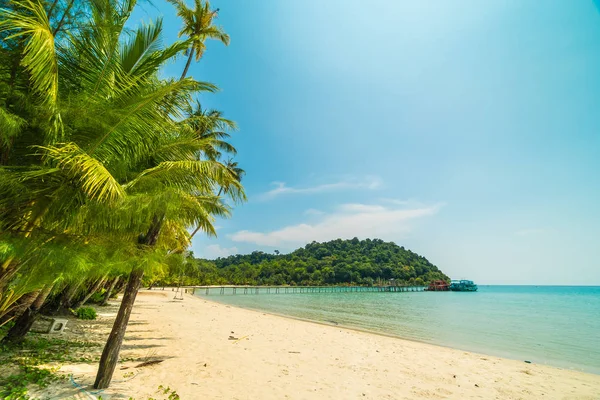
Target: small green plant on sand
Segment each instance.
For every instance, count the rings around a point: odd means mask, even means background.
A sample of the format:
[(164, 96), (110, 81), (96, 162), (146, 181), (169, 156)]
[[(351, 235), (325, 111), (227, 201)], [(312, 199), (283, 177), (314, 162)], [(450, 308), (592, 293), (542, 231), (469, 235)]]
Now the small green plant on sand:
[[(30, 335), (21, 343), (0, 346), (0, 388), (0, 399), (13, 400), (24, 400), (29, 399), (27, 387), (35, 385), (42, 388), (50, 383), (66, 378), (56, 372), (59, 367), (47, 368), (43, 366), (52, 363), (75, 362), (93, 363), (98, 361), (98, 357), (87, 355), (89, 347), (97, 347), (98, 344), (87, 342), (78, 342), (35, 335)], [(10, 372), (9, 366), (14, 366), (14, 372)]]
[(180, 397), (174, 389), (173, 391), (170, 387), (166, 387), (162, 385), (161, 384), (158, 388), (157, 392), (161, 394), (166, 395), (168, 396), (166, 400), (180, 400)]
[(9, 376), (0, 380), (0, 397), (5, 400), (25, 400), (30, 398), (27, 393), (29, 385), (36, 385), (41, 388), (45, 387), (50, 383), (61, 379), (62, 377), (56, 375), (54, 369), (46, 369), (24, 364), (22, 364), (18, 373)]
[(98, 317), (97, 316), (96, 310), (92, 307), (80, 307), (75, 311), (75, 315), (80, 319), (87, 320), (94, 320)]

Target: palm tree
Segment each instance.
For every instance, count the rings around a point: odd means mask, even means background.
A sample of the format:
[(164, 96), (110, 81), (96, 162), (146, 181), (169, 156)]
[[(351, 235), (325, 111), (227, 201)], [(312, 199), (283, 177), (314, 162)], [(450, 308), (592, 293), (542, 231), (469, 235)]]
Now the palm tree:
[[(9, 95), (2, 92), (7, 85), (0, 85), (0, 124), (11, 125), (11, 149), (0, 171), (0, 263), (1, 269), (19, 270), (23, 291), (41, 290), (48, 283), (35, 275), (51, 270), (50, 278), (56, 279), (70, 271), (68, 263), (56, 263), (54, 270), (41, 267), (59, 253), (67, 259), (80, 256), (84, 271), (103, 265), (106, 260), (132, 260), (119, 267), (129, 271), (124, 297), (111, 333), (103, 351), (95, 387), (104, 388), (109, 386), (136, 295), (146, 268), (163, 264), (171, 249), (188, 246), (190, 240), (189, 227), (200, 229), (211, 235), (215, 234), (213, 223), (215, 216), (228, 216), (231, 210), (216, 193), (217, 187), (235, 201), (246, 197), (234, 171), (214, 158), (202, 154), (207, 147), (207, 140), (190, 129), (183, 119), (194, 95), (203, 91), (215, 91), (215, 86), (190, 79), (159, 79), (158, 70), (188, 46), (188, 42), (177, 42), (167, 47), (161, 46), (162, 21), (158, 20), (129, 32), (125, 27), (136, 1), (99, 0), (90, 2), (90, 19), (82, 21), (78, 30), (70, 33), (69, 41), (56, 41), (46, 12), (39, 1), (22, 0), (18, 3), (25, 11), (13, 9), (1, 10), (0, 32), (25, 45), (16, 47), (19, 61), (18, 80), (25, 85), (19, 96), (20, 107), (7, 107)], [(201, 55), (204, 37), (211, 37), (210, 16), (206, 29), (193, 37), (191, 51)], [(24, 251), (5, 250), (5, 244), (15, 247), (24, 242), (28, 245)], [(9, 82), (10, 76), (0, 75), (0, 81)]]
[(189, 8), (183, 0), (167, 0), (176, 7), (178, 16), (183, 20), (183, 26), (179, 33), (180, 37), (185, 35), (192, 40), (190, 46), (186, 51), (188, 59), (180, 79), (185, 79), (192, 60), (195, 54), (196, 61), (199, 61), (203, 55), (206, 47), (204, 41), (209, 38), (218, 40), (228, 46), (230, 39), (229, 35), (225, 33), (221, 27), (213, 25), (213, 19), (217, 17), (219, 9), (213, 10), (210, 9), (210, 2), (207, 0), (195, 0), (195, 5), (194, 9)]
[(220, 159), (224, 152), (233, 155), (237, 154), (236, 148), (226, 141), (232, 135), (227, 131), (236, 131), (237, 125), (234, 121), (224, 118), (222, 112), (214, 109), (203, 109), (199, 101), (196, 101), (193, 107), (190, 107), (186, 114), (186, 119), (183, 123), (191, 130), (195, 140), (202, 140), (205, 144), (202, 150), (202, 155), (210, 159), (215, 160)]
[[(243, 169), (239, 167), (237, 162), (233, 161), (232, 157), (226, 162), (226, 167), (237, 182), (241, 182), (241, 181), (243, 177), (246, 173)], [(231, 189), (228, 187), (221, 186), (217, 195), (218, 196), (220, 196), (223, 192), (226, 193)]]

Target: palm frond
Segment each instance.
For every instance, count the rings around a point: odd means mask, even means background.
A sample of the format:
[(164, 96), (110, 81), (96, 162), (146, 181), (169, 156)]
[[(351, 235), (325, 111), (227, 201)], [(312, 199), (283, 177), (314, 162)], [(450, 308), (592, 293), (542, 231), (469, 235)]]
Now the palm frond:
[(48, 18), (41, 2), (35, 2), (31, 0), (22, 0), (18, 4), (25, 9), (27, 13), (5, 9), (1, 9), (3, 16), (0, 20), (0, 32), (10, 31), (10, 35), (6, 39), (19, 38), (24, 38), (26, 42), (21, 63), (29, 72), (33, 88), (44, 102), (54, 109), (58, 98), (58, 68), (54, 38)]
[(24, 119), (7, 111), (4, 108), (0, 107), (0, 145), (8, 147), (10, 145), (10, 141), (20, 133), (27, 123)]
[(51, 165), (56, 167), (68, 177), (77, 182), (83, 191), (90, 199), (98, 201), (113, 201), (124, 197), (125, 193), (123, 189), (101, 162), (86, 153), (74, 143), (65, 143), (67, 144), (52, 146), (39, 146), (38, 148), (43, 151), (43, 158)]
[(190, 191), (197, 191), (201, 193), (208, 193), (218, 186), (236, 187), (241, 191), (241, 187), (235, 178), (231, 173), (223, 164), (213, 161), (206, 161), (202, 160), (198, 161), (187, 160), (185, 161), (168, 161), (162, 162), (155, 167), (146, 170), (142, 172), (133, 180), (124, 186), (129, 191), (134, 191), (139, 187), (148, 187), (148, 185), (166, 187), (173, 187)]
[(144, 24), (137, 28), (135, 32), (135, 36), (130, 40), (122, 45), (120, 51), (121, 63), (123, 71), (128, 74), (133, 73), (137, 66), (143, 63), (150, 56), (160, 50), (161, 46), (162, 19), (159, 19), (153, 23)]

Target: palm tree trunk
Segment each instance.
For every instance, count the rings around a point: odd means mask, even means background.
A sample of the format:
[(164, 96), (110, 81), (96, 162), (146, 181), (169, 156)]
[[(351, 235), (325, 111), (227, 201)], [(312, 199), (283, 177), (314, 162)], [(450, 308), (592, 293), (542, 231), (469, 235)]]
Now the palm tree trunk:
[(120, 276), (116, 276), (118, 277), (115, 277), (108, 289), (103, 300), (101, 304), (101, 306), (105, 306), (107, 305), (111, 295), (116, 285), (120, 279)]
[(57, 36), (56, 35), (60, 30), (61, 29), (66, 17), (68, 14), (73, 5), (75, 0), (71, 0), (69, 4), (65, 10), (61, 19), (56, 27), (52, 32), (53, 36)]
[(23, 295), (18, 297), (12, 304), (5, 308), (0, 316), (0, 326), (4, 325), (4, 324), (13, 319), (17, 318), (29, 308), (33, 303), (39, 294), (39, 290), (35, 290), (37, 291), (27, 293)]
[(101, 287), (105, 282), (106, 280), (106, 274), (105, 276), (98, 279), (92, 288), (88, 293), (88, 294), (83, 297), (74, 307), (74, 309), (76, 309), (84, 305)]
[(19, 264), (15, 262), (13, 262), (13, 258), (11, 257), (3, 263), (0, 267), (0, 293), (3, 291), (17, 271)]
[(123, 298), (111, 332), (103, 351), (100, 361), (99, 367), (94, 386), (95, 389), (103, 389), (109, 386), (117, 363), (120, 350), (127, 326), (135, 300), (144, 272), (143, 268), (134, 268), (130, 274)]
[(27, 333), (29, 332), (38, 315), (40, 310), (51, 292), (54, 285), (50, 284), (45, 286), (43, 290), (39, 292), (39, 293), (30, 306), (16, 319), (15, 324), (8, 332), (1, 342), (5, 343), (17, 343), (22, 341)]
[(185, 67), (183, 72), (180, 78), (180, 80), (183, 80), (186, 76), (192, 60), (194, 53), (194, 48), (192, 47)]
[(67, 309), (71, 308), (72, 303), (73, 299), (79, 288), (83, 282), (83, 280), (82, 280), (70, 285), (69, 286), (64, 294), (60, 304), (60, 307)]
[(54, 0), (47, 14), (48, 21), (49, 20), (50, 20), (52, 13), (58, 1), (59, 0)]
[[(119, 310), (109, 337), (102, 353), (96, 378), (94, 385), (94, 389), (103, 389), (109, 386), (117, 363), (120, 350), (130, 316), (141, 282), (144, 272), (143, 268), (135, 267), (130, 274)], [(150, 246), (154, 246), (158, 240), (164, 217), (155, 216), (147, 234), (138, 241), (139, 245)]]

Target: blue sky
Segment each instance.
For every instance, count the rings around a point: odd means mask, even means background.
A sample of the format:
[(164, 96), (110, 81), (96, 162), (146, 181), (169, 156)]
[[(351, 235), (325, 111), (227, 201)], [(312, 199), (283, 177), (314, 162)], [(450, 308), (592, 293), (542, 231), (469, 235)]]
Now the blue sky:
[[(469, 278), (483, 284), (600, 284), (600, 16), (592, 0), (565, 1), (561, 0), (456, 0), (443, 2), (330, 0), (242, 1), (212, 1), (220, 10), (218, 22), (231, 36), (231, 44), (209, 43), (203, 60), (189, 69), (193, 77), (218, 84), (222, 92), (200, 98), (204, 105), (222, 110), (241, 126), (232, 141), (239, 151), (236, 159), (247, 172), (244, 183), (250, 201), (235, 208), (232, 219), (218, 221), (218, 238), (194, 238), (194, 254), (208, 258), (256, 250), (288, 252), (313, 240), (377, 237), (402, 245), (422, 254), (453, 278)], [(180, 24), (171, 5), (155, 0), (153, 5), (143, 3), (133, 16), (137, 20), (163, 15), (168, 41), (174, 40)], [(179, 76), (184, 59), (165, 70), (168, 75)]]

